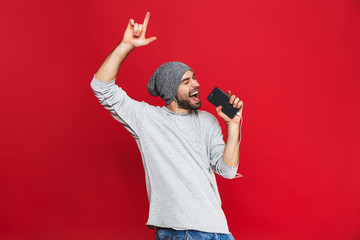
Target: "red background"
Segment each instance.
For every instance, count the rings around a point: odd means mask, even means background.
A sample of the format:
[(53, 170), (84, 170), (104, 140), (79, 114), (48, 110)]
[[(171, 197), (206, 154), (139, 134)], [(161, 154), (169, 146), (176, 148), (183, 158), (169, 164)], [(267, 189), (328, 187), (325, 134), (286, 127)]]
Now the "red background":
[(145, 85), (155, 69), (164, 62), (176, 60), (184, 62), (194, 69), (200, 82), (202, 109), (217, 115), (225, 133), (225, 125), (205, 98), (215, 85), (224, 90), (230, 89), (244, 101), (241, 153), (239, 171), (245, 177), (234, 180), (217, 178), (224, 209), (231, 231), (236, 239), (253, 240), (268, 240), (327, 239), (360, 240), (360, 191), (359, 112), (360, 4), (357, 0), (319, 1), (301, 0), (289, 1), (285, 0), (271, 1), (258, 0), (244, 1), (163, 1), (3, 1), (0, 8), (1, 92), (0, 239), (154, 239), (154, 232), (146, 228), (148, 209), (144, 172), (136, 144), (128, 132), (99, 104), (90, 87), (90, 81), (106, 57), (120, 41), (130, 17), (141, 23), (147, 10), (152, 12), (146, 37), (157, 36), (157, 40), (152, 44), (134, 50), (122, 65), (117, 81), (132, 98), (155, 105), (163, 105), (162, 101), (149, 95)]

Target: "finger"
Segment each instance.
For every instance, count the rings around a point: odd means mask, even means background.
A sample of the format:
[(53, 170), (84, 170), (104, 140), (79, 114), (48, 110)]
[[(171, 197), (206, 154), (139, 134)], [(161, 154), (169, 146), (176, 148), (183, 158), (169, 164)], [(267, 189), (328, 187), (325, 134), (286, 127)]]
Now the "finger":
[(238, 103), (240, 100), (238, 97), (234, 100), (233, 107), (236, 108)]
[(216, 110), (218, 115), (225, 120), (225, 121), (229, 119), (227, 116), (228, 115), (225, 115), (222, 111), (222, 106), (221, 105), (217, 107)]
[(156, 40), (158, 38), (154, 37), (152, 37), (147, 39), (146, 38), (147, 44), (148, 44)]
[(229, 103), (232, 104), (233, 104), (234, 101), (236, 97), (237, 96), (233, 95), (230, 97), (230, 99)]
[(223, 113), (222, 112), (222, 106), (218, 106), (217, 108), (216, 106), (216, 111), (220, 117)]
[(130, 29), (132, 29), (134, 24), (134, 20), (132, 19), (130, 19), (127, 27)]
[(137, 37), (138, 36), (142, 33), (143, 26), (144, 25), (140, 24), (139, 25), (137, 33)]
[(134, 28), (134, 30), (133, 35), (136, 36), (136, 33), (138, 29), (138, 23), (135, 23)]
[(147, 12), (143, 23), (143, 33), (145, 34), (149, 20), (150, 16), (150, 12)]
[(237, 105), (237, 108), (241, 109), (239, 108), (243, 106), (243, 101), (239, 101)]
[(231, 95), (231, 91), (229, 89), (227, 93), (230, 97)]

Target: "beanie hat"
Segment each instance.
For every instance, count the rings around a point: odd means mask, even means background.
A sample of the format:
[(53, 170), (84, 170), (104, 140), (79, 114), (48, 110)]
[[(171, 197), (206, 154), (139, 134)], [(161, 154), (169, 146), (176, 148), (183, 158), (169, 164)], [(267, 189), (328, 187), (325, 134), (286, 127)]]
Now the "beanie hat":
[(151, 77), (147, 85), (148, 92), (153, 96), (159, 96), (167, 103), (165, 104), (170, 104), (176, 96), (180, 82), (181, 82), (182, 77), (186, 71), (190, 70), (193, 71), (190, 67), (183, 63), (178, 61), (173, 61), (171, 62), (167, 62), (158, 67)]

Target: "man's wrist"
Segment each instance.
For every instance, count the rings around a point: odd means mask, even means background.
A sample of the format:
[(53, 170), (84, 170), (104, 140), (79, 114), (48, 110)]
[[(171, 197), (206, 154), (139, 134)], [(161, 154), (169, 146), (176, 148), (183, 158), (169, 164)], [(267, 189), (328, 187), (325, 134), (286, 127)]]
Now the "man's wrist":
[(240, 128), (240, 123), (235, 123), (237, 122), (228, 121), (230, 122), (226, 122), (226, 125), (229, 130), (229, 128), (233, 129)]
[(239, 125), (235, 123), (230, 123), (228, 124), (227, 125), (227, 136), (230, 137), (237, 136), (240, 132), (240, 125)]
[(126, 42), (122, 40), (121, 41), (119, 44), (120, 46), (129, 51), (131, 51), (136, 48), (130, 43)]
[(120, 62), (120, 64), (124, 61), (126, 57), (130, 54), (135, 47), (133, 46), (129, 43), (121, 41), (116, 47), (110, 55), (113, 55), (113, 57), (118, 58), (119, 58)]

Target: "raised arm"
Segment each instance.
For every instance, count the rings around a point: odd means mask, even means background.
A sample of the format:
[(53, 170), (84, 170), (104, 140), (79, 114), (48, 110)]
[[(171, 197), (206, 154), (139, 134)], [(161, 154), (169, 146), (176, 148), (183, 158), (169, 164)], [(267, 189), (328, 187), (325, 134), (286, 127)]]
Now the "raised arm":
[(128, 55), (133, 49), (137, 47), (144, 46), (156, 40), (156, 37), (153, 37), (146, 39), (145, 36), (146, 31), (150, 16), (150, 12), (147, 12), (144, 20), (143, 24), (138, 24), (132, 19), (129, 20), (128, 24), (123, 37), (121, 41), (116, 47), (108, 56), (94, 76), (101, 81), (106, 82), (113, 80), (117, 76), (120, 67), (122, 63)]
[(223, 159), (227, 166), (231, 167), (235, 167), (239, 165), (240, 147), (240, 135), (239, 137), (241, 127), (243, 106), (243, 101), (240, 101), (240, 99), (234, 95), (231, 95), (231, 91), (228, 91), (228, 94), (230, 97), (229, 103), (234, 105), (232, 106), (239, 109), (238, 114), (232, 120), (222, 112), (222, 106), (217, 106), (216, 110), (219, 116), (226, 122), (227, 130), (227, 137), (225, 149), (223, 155)]

